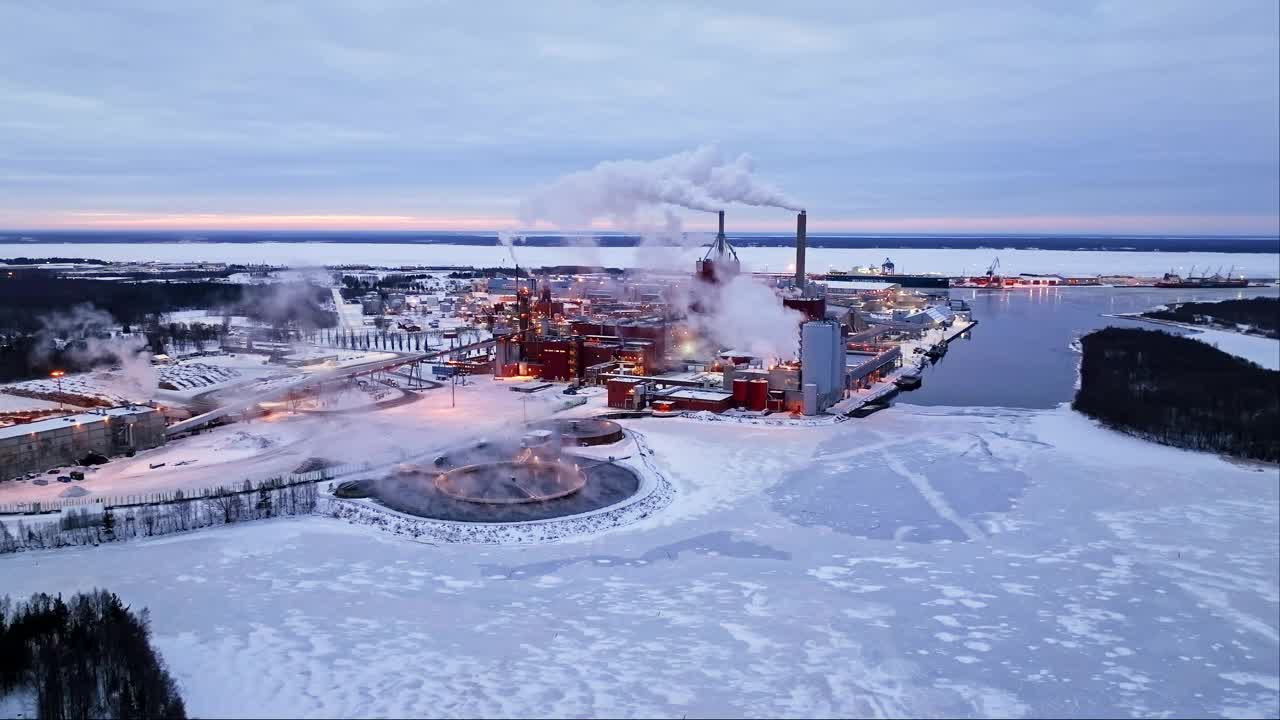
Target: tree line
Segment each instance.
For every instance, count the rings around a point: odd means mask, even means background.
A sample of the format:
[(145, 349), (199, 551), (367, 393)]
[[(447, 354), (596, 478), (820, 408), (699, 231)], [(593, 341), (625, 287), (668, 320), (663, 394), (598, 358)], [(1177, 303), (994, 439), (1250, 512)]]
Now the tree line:
[(327, 288), (310, 283), (269, 283), (244, 285), (206, 280), (143, 282), (133, 282), (61, 277), (52, 271), (22, 270), (0, 274), (0, 330), (34, 332), (42, 328), (42, 316), (84, 304), (90, 304), (107, 312), (123, 325), (139, 325), (148, 317), (185, 309), (217, 308), (234, 315), (243, 315), (266, 322), (293, 322), (305, 327), (329, 327), (336, 324), (336, 316), (324, 308), (330, 298)]
[[(69, 345), (56, 347), (46, 325), (50, 316), (83, 307), (107, 312), (126, 335), (142, 331), (152, 353), (164, 352), (167, 346), (200, 347), (220, 341), (227, 334), (229, 315), (242, 315), (263, 324), (272, 339), (287, 340), (302, 333), (337, 326), (337, 314), (326, 307), (330, 300), (328, 289), (309, 283), (284, 283), (249, 285), (209, 282), (119, 282), (61, 278), (44, 271), (18, 271), (12, 277), (0, 272), (0, 383), (43, 377), (55, 368), (70, 372), (85, 371), (113, 360), (79, 352), (88, 338), (67, 338)], [(163, 321), (165, 313), (191, 308), (219, 310), (224, 317), (212, 323), (176, 323)], [(115, 331), (106, 327), (100, 331), (110, 334)]]
[(43, 720), (65, 720), (95, 718), (185, 718), (186, 711), (176, 683), (151, 645), (147, 610), (135, 614), (114, 594), (102, 589), (74, 595), (68, 600), (40, 593), (23, 602), (0, 596), (0, 698), (11, 693), (31, 693), (37, 717)]
[(1072, 407), (1111, 426), (1163, 444), (1267, 461), (1280, 461), (1280, 439), (1274, 430), (1280, 426), (1280, 372), (1267, 370), (1199, 341), (1152, 330), (1112, 327), (1082, 337), (1081, 383)]
[(165, 503), (109, 508), (98, 513), (87, 510), (66, 510), (58, 520), (28, 524), (20, 520), (13, 531), (4, 523), (0, 523), (0, 553), (28, 550), (90, 545), (156, 536), (245, 521), (309, 514), (315, 510), (317, 502), (317, 487), (312, 481), (288, 484), (281, 478), (271, 478), (255, 485), (247, 479), (239, 488), (221, 487), (199, 497), (184, 497), (181, 490), (175, 491), (173, 500)]
[(1280, 338), (1280, 298), (1252, 298), (1214, 302), (1186, 302), (1142, 313), (1147, 317), (1191, 324), (1206, 325), (1222, 325), (1233, 328), (1238, 325), (1248, 325), (1269, 337)]

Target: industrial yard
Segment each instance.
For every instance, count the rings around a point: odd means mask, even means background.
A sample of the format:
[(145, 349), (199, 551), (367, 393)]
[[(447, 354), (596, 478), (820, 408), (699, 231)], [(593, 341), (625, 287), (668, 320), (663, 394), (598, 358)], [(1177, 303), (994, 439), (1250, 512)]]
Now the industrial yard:
[[(118, 443), (111, 455), (131, 454), (74, 480), (92, 496), (206, 489), (234, 469), (203, 455), (193, 434), (238, 432), (257, 423), (298, 427), (293, 433), (316, 445), (326, 423), (391, 424), (390, 438), (430, 425), (446, 396), (451, 410), (478, 401), (501, 418), (520, 408), (520, 422), (528, 421), (528, 406), (572, 406), (577, 414), (622, 412), (660, 417), (716, 415), (752, 419), (840, 418), (919, 382), (919, 367), (945, 353), (949, 341), (969, 331), (975, 323), (965, 303), (883, 282), (835, 282), (806, 273), (806, 213), (798, 213), (794, 272), (785, 275), (745, 273), (725, 231), (722, 211), (719, 231), (689, 270), (621, 274), (601, 271), (419, 272), (337, 268), (327, 275), (253, 269), (239, 278), (259, 284), (321, 278), (334, 285), (319, 297), (330, 300), (334, 327), (271, 326), (212, 308), (168, 315), (174, 345), (140, 350), (123, 327), (100, 328), (95, 343), (131, 349), (119, 352), (116, 366), (0, 385), (0, 420), (28, 438), (19, 460), (16, 450), (6, 454), (7, 482), (0, 486), (0, 505), (52, 500), (53, 488), (34, 484), (39, 474), (71, 466), (89, 448), (49, 451), (43, 435), (61, 413), (127, 406), (143, 407), (169, 426), (155, 441)], [(253, 480), (278, 475), (321, 454), (329, 464), (381, 463), (413, 453), (399, 443), (370, 440), (358, 458), (332, 450), (287, 450), (298, 442), (263, 442), (263, 457), (248, 456), (238, 479)], [(63, 264), (39, 272), (66, 271), (77, 280), (94, 274), (143, 272), (142, 267)], [(187, 325), (219, 330), (216, 343), (179, 341)], [(482, 389), (503, 386), (520, 391), (511, 395)], [(183, 271), (167, 264), (154, 270), (165, 275)], [(218, 268), (199, 267), (188, 271), (226, 274)]]

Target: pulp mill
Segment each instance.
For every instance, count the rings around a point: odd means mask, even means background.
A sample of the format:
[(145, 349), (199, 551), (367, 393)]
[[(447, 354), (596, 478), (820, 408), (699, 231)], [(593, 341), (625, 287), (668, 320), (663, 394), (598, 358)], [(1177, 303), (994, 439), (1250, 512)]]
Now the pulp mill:
[(803, 210), (796, 216), (795, 277), (756, 277), (753, 281), (771, 284), (777, 304), (794, 312), (782, 314), (799, 350), (790, 357), (764, 357), (718, 343), (717, 323), (736, 296), (726, 290), (743, 271), (736, 250), (726, 237), (722, 210), (716, 235), (690, 276), (653, 275), (623, 278), (609, 275), (517, 277), (512, 281), (493, 281), (490, 290), (514, 290), (494, 303), (492, 323), (495, 339), (494, 369), (495, 375), (607, 386), (610, 407), (660, 412), (732, 410), (817, 414), (846, 397), (850, 391), (871, 384), (903, 361), (899, 346), (879, 342), (856, 309), (829, 302), (825, 285), (810, 282), (805, 271), (807, 216)]

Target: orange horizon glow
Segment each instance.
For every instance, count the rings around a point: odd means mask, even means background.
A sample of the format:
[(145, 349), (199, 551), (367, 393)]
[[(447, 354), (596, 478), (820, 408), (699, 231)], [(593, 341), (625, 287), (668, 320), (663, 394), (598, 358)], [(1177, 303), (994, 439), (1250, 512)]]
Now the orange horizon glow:
[[(493, 216), (329, 213), (266, 214), (200, 213), (143, 213), (103, 211), (17, 215), (0, 211), (0, 230), (118, 230), (201, 231), (240, 230), (295, 231), (449, 231), (482, 232), (510, 231), (565, 232), (637, 232), (639, 228), (620, 226), (607, 220), (597, 220), (588, 228), (562, 230), (544, 222), (525, 229), (514, 218)], [(1280, 233), (1280, 217), (1249, 215), (1113, 215), (1085, 216), (1039, 215), (1024, 216), (900, 217), (827, 218), (811, 213), (808, 220), (809, 232), (970, 234), (977, 233), (1090, 233), (1272, 235)], [(777, 219), (734, 221), (731, 207), (729, 228), (738, 232), (794, 232), (794, 214), (781, 210)], [(715, 232), (715, 221), (709, 215), (705, 221), (699, 214), (684, 224), (687, 232)]]

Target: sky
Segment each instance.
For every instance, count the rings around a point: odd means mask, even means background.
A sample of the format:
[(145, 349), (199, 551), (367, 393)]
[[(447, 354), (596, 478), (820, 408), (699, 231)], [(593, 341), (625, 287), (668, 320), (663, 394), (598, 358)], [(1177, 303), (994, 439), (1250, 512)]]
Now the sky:
[[(726, 154), (750, 153), (759, 176), (805, 203), (811, 231), (1280, 234), (1280, 4), (1274, 0), (1049, 0), (802, 3), (476, 3), (351, 1), (171, 2), (4, 0), (0, 4), (0, 228), (517, 230), (520, 201), (557, 177), (611, 160), (649, 160), (716, 142)], [(744, 231), (788, 230), (795, 221), (788, 211), (729, 207), (730, 227)], [(709, 228), (714, 217), (681, 211), (687, 229)]]

